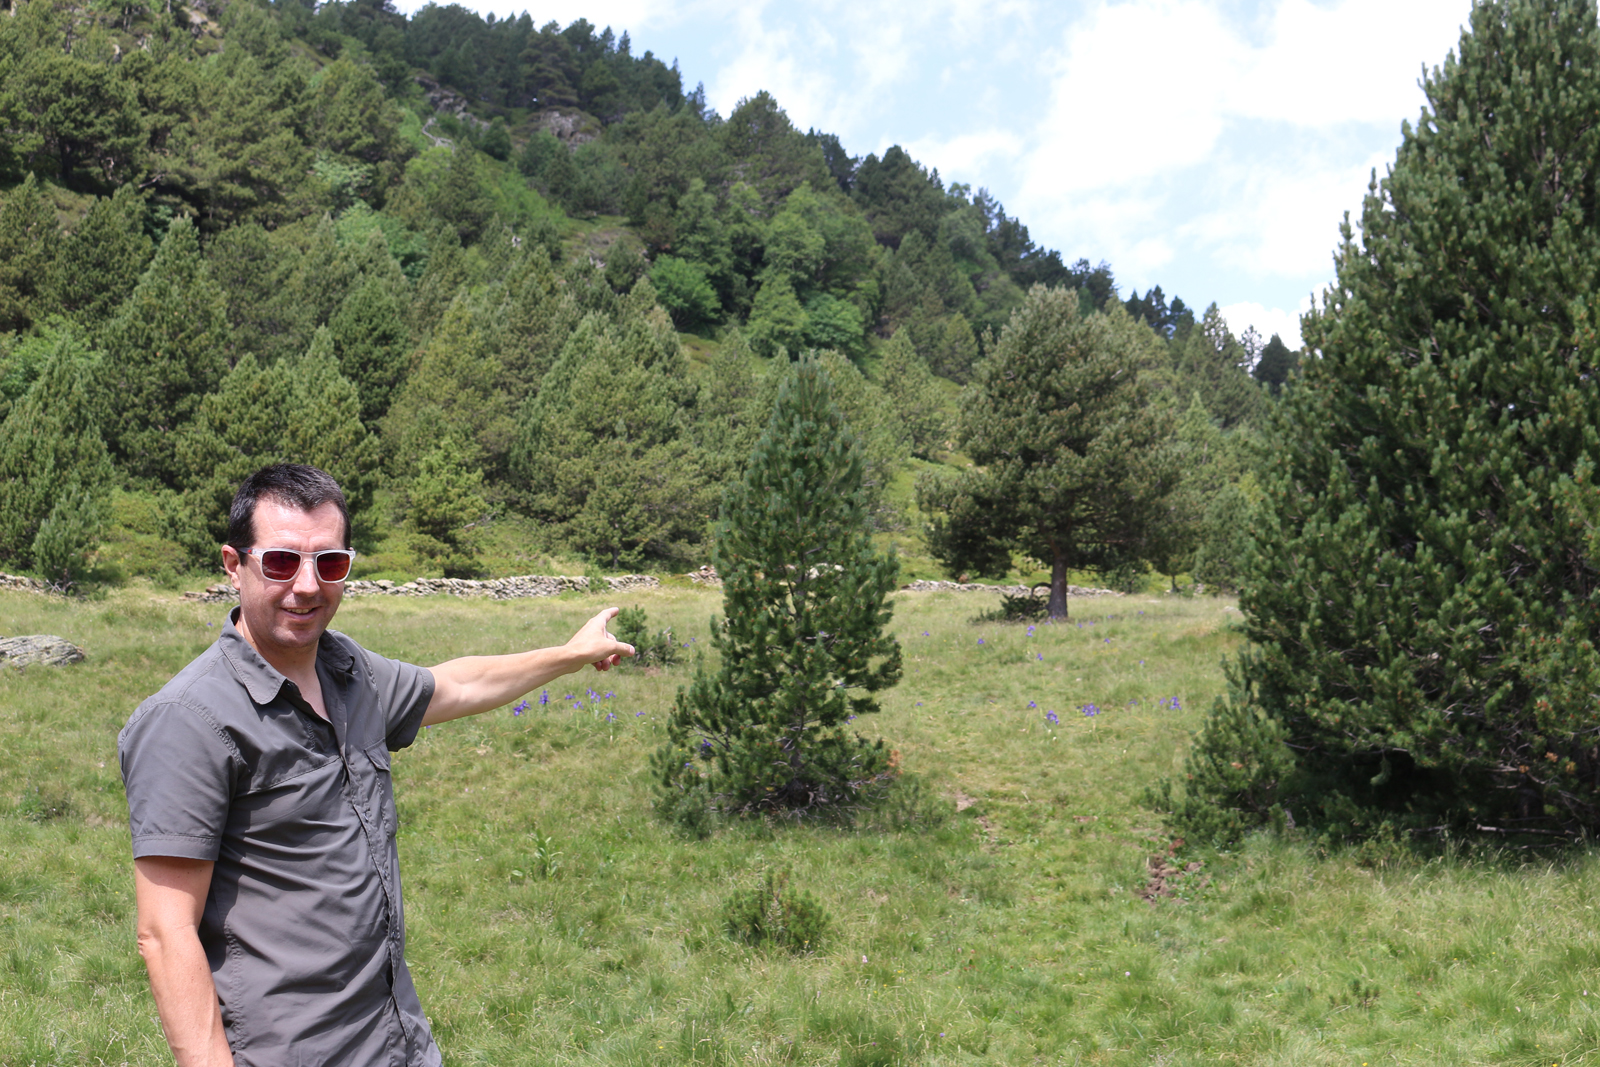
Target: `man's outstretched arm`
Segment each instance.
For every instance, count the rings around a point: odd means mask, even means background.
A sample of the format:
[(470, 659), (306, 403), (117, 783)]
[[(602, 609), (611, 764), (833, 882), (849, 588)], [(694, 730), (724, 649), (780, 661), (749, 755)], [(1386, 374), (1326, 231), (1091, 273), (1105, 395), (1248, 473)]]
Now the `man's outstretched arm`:
[(426, 726), (493, 710), (559, 677), (578, 671), (587, 663), (602, 671), (618, 664), (622, 657), (635, 655), (633, 646), (616, 640), (605, 627), (620, 611), (612, 606), (595, 615), (563, 646), (500, 656), (474, 656), (458, 658), (430, 668), (436, 687), (422, 722)]
[(138, 947), (146, 963), (161, 1023), (178, 1067), (233, 1067), (234, 1061), (226, 1038), (215, 985), (198, 933), (214, 864), (201, 860), (154, 856), (135, 859), (135, 877)]

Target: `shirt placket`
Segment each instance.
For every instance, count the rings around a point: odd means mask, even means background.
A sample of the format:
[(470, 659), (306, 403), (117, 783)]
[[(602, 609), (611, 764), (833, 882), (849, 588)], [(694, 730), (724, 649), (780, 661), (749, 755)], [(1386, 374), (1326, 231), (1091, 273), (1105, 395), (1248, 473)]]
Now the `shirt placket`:
[(403, 962), (399, 939), (402, 923), (399, 892), (390, 865), (390, 851), (382, 823), (382, 812), (373, 806), (381, 803), (381, 790), (375, 778), (376, 772), (365, 752), (353, 749), (348, 740), (348, 709), (344, 699), (346, 690), (339, 684), (328, 685), (328, 675), (324, 675), (324, 702), (336, 735), (340, 757), (345, 769), (344, 794), (358, 817), (385, 900), (386, 929), (385, 942), (389, 956), (390, 1002), (395, 1016), (399, 1021), (406, 1045), (405, 1058), (409, 1063), (411, 1049), (417, 1042), (394, 994), (395, 982)]

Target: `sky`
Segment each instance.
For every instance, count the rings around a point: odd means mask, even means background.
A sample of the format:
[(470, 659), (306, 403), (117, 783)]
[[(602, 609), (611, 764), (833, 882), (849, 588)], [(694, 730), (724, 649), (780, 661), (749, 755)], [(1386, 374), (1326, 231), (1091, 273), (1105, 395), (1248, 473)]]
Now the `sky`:
[(703, 82), (710, 105), (726, 116), (741, 99), (768, 89), (798, 127), (836, 133), (850, 154), (862, 156), (899, 144), (945, 180), (988, 189), (1043, 247), (1059, 249), (1066, 261), (1109, 262), (1124, 296), (1156, 285), (1199, 310), (1215, 301), (1237, 334), (1249, 326), (1299, 347), (1298, 316), (1330, 281), (1342, 217), (1358, 220), (1369, 179), (1392, 162), (1405, 119), (1415, 123), (1426, 102), (1419, 81), (1455, 48), (1472, 0), (808, 0), (541, 0), (470, 0), (464, 6), (503, 18), (527, 11), (537, 24), (585, 19), (631, 36), (633, 51), (678, 61), (687, 90)]

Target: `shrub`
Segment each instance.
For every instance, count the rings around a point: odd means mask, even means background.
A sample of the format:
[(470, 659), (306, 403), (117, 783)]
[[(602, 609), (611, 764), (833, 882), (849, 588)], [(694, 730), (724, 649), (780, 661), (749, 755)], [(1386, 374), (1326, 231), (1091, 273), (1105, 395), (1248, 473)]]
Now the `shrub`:
[(761, 883), (749, 889), (736, 892), (726, 901), (723, 911), (726, 930), (731, 938), (755, 947), (774, 947), (794, 953), (808, 953), (820, 950), (828, 935), (832, 921), (821, 905), (807, 891), (789, 888), (790, 872), (784, 869), (767, 871)]
[(640, 606), (620, 610), (610, 627), (611, 632), (618, 639), (634, 646), (636, 655), (631, 659), (624, 659), (623, 664), (639, 667), (652, 666), (663, 667), (670, 666), (678, 660), (679, 645), (674, 638), (670, 627), (651, 633), (648, 627), (647, 613)]

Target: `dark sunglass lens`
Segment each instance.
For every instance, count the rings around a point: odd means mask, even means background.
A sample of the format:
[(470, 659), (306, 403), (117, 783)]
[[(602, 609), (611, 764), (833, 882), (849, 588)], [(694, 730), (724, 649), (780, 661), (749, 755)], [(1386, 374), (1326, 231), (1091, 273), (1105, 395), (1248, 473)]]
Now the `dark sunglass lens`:
[(335, 582), (342, 581), (349, 573), (351, 566), (351, 557), (342, 553), (329, 553), (318, 556), (316, 562), (318, 575), (321, 580), (329, 582)]
[(268, 579), (276, 581), (287, 581), (295, 577), (300, 565), (300, 554), (285, 550), (270, 550), (259, 554), (263, 573)]

